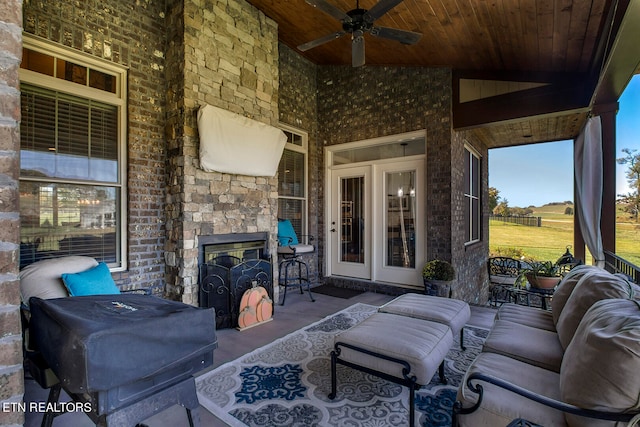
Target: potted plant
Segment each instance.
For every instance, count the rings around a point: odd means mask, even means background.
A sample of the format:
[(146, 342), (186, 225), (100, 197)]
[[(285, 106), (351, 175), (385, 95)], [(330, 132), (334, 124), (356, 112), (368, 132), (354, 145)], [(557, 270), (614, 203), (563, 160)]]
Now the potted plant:
[(449, 262), (439, 259), (435, 259), (427, 262), (423, 267), (422, 274), (425, 287), (425, 294), (435, 296), (446, 297), (450, 297), (451, 282), (455, 279), (455, 269)]
[(553, 289), (558, 285), (562, 278), (559, 267), (557, 264), (550, 261), (530, 261), (528, 267), (522, 270), (522, 272), (531, 286), (542, 289)]

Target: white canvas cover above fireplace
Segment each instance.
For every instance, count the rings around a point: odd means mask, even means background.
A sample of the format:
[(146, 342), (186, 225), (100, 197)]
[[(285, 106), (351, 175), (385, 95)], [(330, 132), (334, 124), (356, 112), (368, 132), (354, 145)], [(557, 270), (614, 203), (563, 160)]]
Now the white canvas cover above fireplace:
[(214, 171), (226, 173), (254, 176), (275, 176), (278, 166), (287, 138), (285, 134), (279, 129), (261, 122), (209, 105), (205, 105), (198, 110), (198, 126), (200, 142), (200, 167), (204, 170), (210, 172)]

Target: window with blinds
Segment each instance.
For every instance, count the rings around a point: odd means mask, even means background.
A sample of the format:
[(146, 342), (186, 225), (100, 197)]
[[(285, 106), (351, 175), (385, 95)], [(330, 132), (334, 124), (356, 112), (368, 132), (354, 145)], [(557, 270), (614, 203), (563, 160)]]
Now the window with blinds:
[[(91, 256), (115, 269), (124, 269), (125, 227), (124, 203), (126, 195), (122, 177), (124, 137), (123, 129), (125, 100), (113, 90), (119, 79), (110, 74), (102, 73), (110, 83), (106, 85), (91, 83), (91, 79), (74, 78), (73, 69), (86, 69), (100, 77), (95, 64), (84, 65), (77, 58), (72, 61), (63, 56), (62, 48), (57, 46), (44, 55), (30, 49), (43, 48), (37, 44), (26, 49), (30, 60), (22, 64), (21, 81), (20, 211), (21, 227), (20, 267), (44, 259), (72, 255)], [(46, 64), (58, 64), (53, 70)], [(61, 52), (62, 59), (56, 57), (56, 52)], [(30, 41), (25, 39), (25, 46), (30, 46)]]
[(307, 229), (307, 133), (287, 127), (283, 129), (288, 139), (279, 164), (278, 173), (278, 217), (281, 219), (289, 219), (298, 235), (306, 235)]

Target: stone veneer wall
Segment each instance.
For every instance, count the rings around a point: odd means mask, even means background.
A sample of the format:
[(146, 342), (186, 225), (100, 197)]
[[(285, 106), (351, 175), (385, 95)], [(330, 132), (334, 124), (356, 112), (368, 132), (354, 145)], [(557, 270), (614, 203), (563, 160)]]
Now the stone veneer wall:
[(255, 177), (202, 171), (199, 167), (196, 113), (200, 106), (210, 104), (274, 126), (278, 125), (278, 44), (276, 23), (243, 0), (174, 0), (167, 3), (168, 52), (167, 59), (167, 121), (166, 130), (168, 149), (167, 240), (165, 250), (167, 296), (197, 305), (198, 259), (198, 236), (235, 233), (268, 232), (270, 236), (269, 250), (274, 253), (277, 231), (277, 177)]
[(390, 67), (364, 67), (360, 68), (329, 66), (319, 67), (318, 95), (319, 139), (323, 145), (331, 145), (426, 129), (427, 158), (426, 173), (427, 192), (426, 201), (427, 258), (450, 259), (452, 247), (451, 228), (452, 224), (451, 177), (452, 158), (451, 101), (451, 70), (442, 68), (438, 69)]
[[(20, 109), (20, 101), (18, 72), (22, 54), (22, 0), (5, 0), (0, 5), (0, 99), (0, 181), (0, 349), (0, 406), (21, 403), (24, 391), (22, 355), (22, 346), (18, 271), (19, 267), (19, 228), (18, 181), (20, 136), (19, 131)], [(24, 424), (24, 414), (16, 410), (2, 411), (0, 413), (0, 425), (15, 426)]]
[(128, 194), (128, 271), (112, 274), (117, 283), (124, 288), (146, 286), (157, 287), (156, 292), (161, 292), (164, 285), (164, 261), (163, 257), (164, 239), (165, 160), (166, 154), (164, 137), (165, 105), (164, 74), (165, 64), (165, 29), (164, 2), (141, 0), (134, 2), (124, 0), (114, 1), (89, 0), (80, 2), (58, 1), (26, 1), (24, 3), (24, 30), (29, 33), (106, 60), (129, 67), (128, 82), (127, 190)]

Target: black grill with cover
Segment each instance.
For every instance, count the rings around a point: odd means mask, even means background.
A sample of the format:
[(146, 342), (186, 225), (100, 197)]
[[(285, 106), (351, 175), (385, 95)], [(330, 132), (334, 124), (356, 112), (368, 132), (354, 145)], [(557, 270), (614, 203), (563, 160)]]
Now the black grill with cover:
[[(29, 323), (30, 339), (60, 382), (51, 389), (50, 401), (57, 401), (61, 386), (75, 401), (89, 404), (91, 410), (88, 414), (97, 425), (134, 425), (165, 408), (178, 403), (186, 408), (190, 424), (195, 425), (192, 410), (199, 406), (192, 375), (213, 364), (213, 351), (217, 346), (214, 310), (198, 308), (182, 303), (147, 295), (121, 294), (51, 299), (30, 298), (31, 319)], [(54, 414), (48, 414), (43, 425), (51, 424)]]

